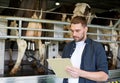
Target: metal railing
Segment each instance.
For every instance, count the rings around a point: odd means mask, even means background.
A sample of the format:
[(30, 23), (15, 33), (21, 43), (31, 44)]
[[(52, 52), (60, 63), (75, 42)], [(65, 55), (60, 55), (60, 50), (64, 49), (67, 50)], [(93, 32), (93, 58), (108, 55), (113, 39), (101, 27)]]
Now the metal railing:
[[(2, 35), (1, 34), (0, 39), (13, 38), (29, 39), (34, 39), (49, 40), (54, 40), (61, 41), (68, 40), (72, 40), (72, 38), (56, 37), (58, 38), (54, 37), (30, 37), (22, 36), (22, 30), (35, 30), (45, 32), (49, 32), (56, 33), (54, 32), (60, 33), (64, 33), (62, 34), (66, 33), (70, 33), (70, 31), (63, 31), (65, 30), (61, 31), (57, 31), (53, 29), (45, 29), (43, 26), (42, 29), (28, 28), (22, 27), (22, 23), (25, 22), (32, 22), (47, 23), (52, 24), (56, 25), (55, 24), (63, 25), (67, 25), (71, 24), (69, 22), (65, 22), (52, 20), (40, 19), (26, 18), (16, 17), (4, 16), (0, 16), (0, 21), (10, 21), (8, 20), (14, 21), (18, 21), (18, 27), (11, 27), (7, 26), (5, 27), (1, 27), (0, 29), (11, 29), (18, 30), (18, 32), (19, 34), (15, 36), (9, 35)], [(96, 25), (88, 24), (88, 27), (95, 29), (103, 29), (110, 30), (112, 32), (113, 30), (118, 31), (120, 31), (120, 29), (118, 28), (114, 28), (120, 23), (120, 19), (113, 27), (104, 26)], [(114, 36), (116, 37), (120, 37), (120, 35), (115, 35), (111, 33), (112, 34), (103, 34), (98, 32), (100, 31), (95, 32), (97, 33), (90, 32), (86, 33), (89, 35), (93, 35), (98, 37), (101, 36), (113, 37)], [(95, 40), (95, 41), (104, 42), (109, 42), (120, 43), (120, 41), (106, 40), (102, 40), (98, 38), (96, 39)], [(61, 28), (63, 28), (62, 26)]]

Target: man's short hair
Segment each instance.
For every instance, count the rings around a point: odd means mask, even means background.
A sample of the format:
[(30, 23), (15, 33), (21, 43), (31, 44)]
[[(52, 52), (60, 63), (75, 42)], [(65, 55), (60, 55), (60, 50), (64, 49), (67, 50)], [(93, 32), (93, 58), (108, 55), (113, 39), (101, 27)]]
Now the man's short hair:
[(77, 24), (81, 23), (82, 25), (82, 26), (86, 27), (84, 26), (87, 26), (87, 21), (85, 17), (81, 16), (77, 16), (73, 18), (72, 17), (71, 24)]

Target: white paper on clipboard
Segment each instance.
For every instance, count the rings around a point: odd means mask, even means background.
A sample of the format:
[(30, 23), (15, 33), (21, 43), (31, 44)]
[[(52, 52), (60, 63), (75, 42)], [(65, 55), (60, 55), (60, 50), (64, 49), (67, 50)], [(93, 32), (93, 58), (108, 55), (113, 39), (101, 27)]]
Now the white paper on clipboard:
[(67, 66), (72, 66), (72, 64), (69, 58), (53, 58), (55, 59), (51, 58), (53, 59), (47, 59), (49, 65), (53, 70), (55, 73), (57, 77), (64, 78), (71, 78), (71, 77), (65, 70)]

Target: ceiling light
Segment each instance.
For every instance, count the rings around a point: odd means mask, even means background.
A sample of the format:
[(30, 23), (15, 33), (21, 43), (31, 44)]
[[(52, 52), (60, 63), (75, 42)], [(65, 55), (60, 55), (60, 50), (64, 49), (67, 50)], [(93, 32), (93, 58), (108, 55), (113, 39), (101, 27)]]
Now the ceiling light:
[(55, 3), (56, 6), (60, 5), (60, 4), (57, 0)]

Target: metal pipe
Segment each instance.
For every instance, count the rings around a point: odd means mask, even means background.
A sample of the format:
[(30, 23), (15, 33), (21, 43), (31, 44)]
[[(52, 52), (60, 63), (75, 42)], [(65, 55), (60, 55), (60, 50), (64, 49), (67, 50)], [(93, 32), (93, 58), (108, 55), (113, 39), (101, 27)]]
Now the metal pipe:
[[(0, 16), (0, 20), (16, 20), (17, 21), (18, 19), (19, 23), (18, 27), (13, 27), (15, 28), (11, 27), (6, 27), (0, 28), (1, 29), (16, 29), (17, 30), (18, 28), (19, 32), (19, 36), (0, 36), (0, 39), (12, 38), (16, 38), (29, 39), (38, 39), (49, 40), (47, 39), (52, 40), (56, 40), (61, 41), (68, 40), (72, 40), (72, 38), (62, 38), (48, 37), (29, 37), (21, 36), (21, 31), (24, 30), (37, 30), (51, 32), (67, 33), (70, 33), (70, 31), (57, 31), (49, 29), (41, 29), (27, 28), (23, 28), (22, 25), (22, 21), (25, 21), (30, 22), (28, 21), (32, 22), (36, 22), (47, 23), (58, 24), (67, 25), (71, 24), (68, 22), (54, 21), (52, 20), (38, 19), (27, 18), (13, 17)], [(88, 27), (98, 29), (99, 28), (104, 29), (113, 30), (115, 29), (107, 26), (93, 25), (89, 24)], [(107, 34), (93, 33), (89, 33), (89, 32), (86, 34), (90, 35), (105, 36), (110, 36), (108, 37), (114, 36), (119, 37), (119, 35)], [(107, 41), (110, 42), (118, 42), (119, 44), (119, 41), (112, 41), (106, 40), (108, 41), (104, 40), (101, 40), (97, 39), (96, 41), (100, 40), (98, 41), (102, 42), (100, 41), (107, 42)]]
[(120, 24), (120, 19), (114, 24), (113, 28), (114, 28), (118, 27), (116, 26)]

